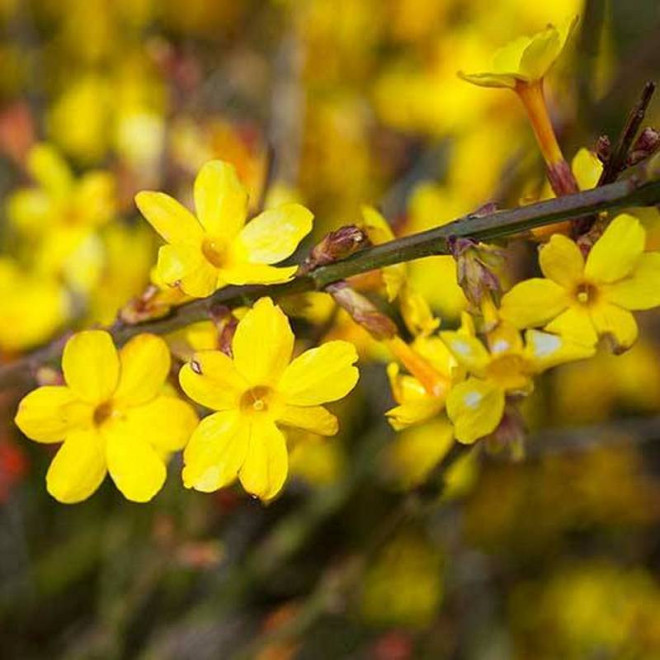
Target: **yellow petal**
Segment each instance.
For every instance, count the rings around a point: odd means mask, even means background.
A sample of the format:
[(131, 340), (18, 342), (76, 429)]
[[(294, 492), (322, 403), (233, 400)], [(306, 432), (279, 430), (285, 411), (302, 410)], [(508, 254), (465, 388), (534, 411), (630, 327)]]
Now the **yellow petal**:
[(286, 405), (278, 413), (277, 418), (277, 422), (287, 426), (293, 427), (309, 431), (325, 436), (332, 436), (336, 434), (338, 430), (338, 422), (337, 418), (321, 406), (315, 406), (303, 407)]
[(577, 22), (578, 16), (572, 16), (561, 25), (557, 27), (551, 25), (543, 31), (536, 34), (530, 39), (530, 43), (522, 55), (520, 68), (530, 80), (537, 80), (543, 78), (560, 55)]
[(482, 73), (476, 73), (470, 74), (459, 71), (458, 76), (465, 81), (481, 87), (504, 88), (515, 88), (517, 80), (521, 77), (514, 74)]
[(393, 240), (395, 237), (389, 222), (373, 207), (366, 205), (361, 205), (362, 220), (361, 227), (367, 234), (372, 244), (377, 245)]
[(612, 221), (598, 241), (594, 245), (587, 259), (585, 270), (586, 277), (596, 283), (612, 283), (631, 275), (645, 247), (646, 233), (640, 222), (634, 216), (627, 214), (621, 214)]
[(154, 448), (144, 437), (130, 433), (130, 424), (111, 424), (103, 428), (103, 435), (106, 440), (106, 453), (108, 469), (110, 475), (118, 489), (128, 500), (136, 502), (146, 502), (152, 499), (161, 489), (165, 481), (167, 473), (164, 460)]
[(13, 225), (22, 232), (35, 234), (41, 231), (46, 224), (52, 222), (53, 215), (57, 213), (58, 203), (47, 193), (41, 189), (21, 189), (12, 194), (9, 198), (6, 205), (7, 216)]
[(60, 153), (48, 144), (41, 143), (34, 146), (29, 152), (27, 162), (27, 168), (32, 177), (53, 196), (64, 197), (72, 187), (73, 179), (70, 168)]
[(241, 395), (251, 386), (237, 370), (232, 360), (226, 355), (219, 351), (203, 351), (195, 354), (193, 358), (194, 364), (188, 363), (183, 366), (179, 373), (179, 380), (184, 393), (193, 400), (213, 410), (228, 410), (238, 408)]
[(631, 347), (635, 342), (638, 336), (638, 328), (634, 317), (630, 312), (612, 304), (604, 303), (595, 306), (590, 310), (591, 318), (599, 336), (605, 336), (612, 342), (614, 352), (619, 353), (624, 351)]
[(182, 476), (185, 487), (204, 492), (212, 492), (228, 485), (235, 480), (247, 453), (250, 430), (249, 422), (241, 420), (237, 411), (214, 413), (203, 419), (194, 432), (184, 452), (184, 466)]
[(521, 282), (515, 286), (503, 296), (501, 302), (500, 315), (502, 319), (509, 322), (519, 329), (544, 325), (567, 308), (569, 304), (569, 298), (565, 289), (550, 279), (533, 278)]
[(543, 329), (548, 332), (560, 335), (566, 337), (579, 344), (590, 346), (596, 344), (598, 337), (593, 323), (587, 308), (581, 305), (573, 305), (557, 317)]
[(581, 148), (574, 157), (571, 163), (571, 169), (578, 183), (580, 190), (587, 190), (595, 188), (601, 175), (603, 167), (601, 162), (595, 154), (587, 149)]
[(529, 47), (531, 41), (530, 37), (522, 36), (511, 41), (500, 48), (494, 53), (492, 63), (492, 71), (499, 74), (506, 74), (510, 73), (519, 74), (521, 67), (521, 62), (526, 49)]
[(86, 402), (94, 404), (106, 401), (111, 397), (117, 386), (120, 368), (118, 355), (109, 332), (98, 330), (88, 330), (77, 333), (69, 339), (64, 349), (62, 360), (62, 368), (66, 382), (76, 396)]
[(199, 298), (211, 295), (217, 289), (218, 275), (218, 270), (205, 259), (198, 247), (178, 244), (162, 246), (159, 250), (157, 266), (158, 276), (164, 283), (171, 286), (178, 285), (188, 295)]
[(251, 430), (247, 452), (245, 459), (239, 471), (239, 478), (246, 491), (265, 501), (270, 500), (278, 494), (286, 479), (288, 471), (288, 457), (285, 437), (271, 420), (255, 416), (251, 424)]
[(289, 203), (265, 211), (249, 222), (240, 232), (239, 241), (246, 251), (248, 261), (255, 263), (272, 264), (277, 263), (290, 256), (296, 249), (303, 238), (311, 231), (313, 215), (310, 211), (301, 205), (293, 203)]
[(232, 343), (235, 367), (252, 385), (275, 385), (291, 358), (293, 349), (294, 339), (287, 317), (278, 306), (274, 305), (270, 298), (260, 298), (238, 324)]
[(652, 308), (660, 305), (660, 253), (642, 253), (631, 276), (609, 285), (605, 285), (601, 287), (604, 297), (607, 301), (629, 310), (643, 310)]
[(437, 397), (428, 396), (413, 400), (405, 401), (399, 405), (389, 410), (385, 413), (391, 426), (396, 430), (400, 430), (429, 420), (437, 416), (445, 408), (445, 399)]
[(146, 403), (125, 409), (123, 415), (121, 433), (127, 436), (138, 438), (145, 441), (156, 449), (164, 453), (176, 452), (184, 448), (198, 422), (198, 417), (191, 405), (175, 396), (167, 395), (161, 395)]
[[(409, 285), (402, 279), (400, 283), (392, 288), (390, 283), (388, 283), (388, 278), (384, 271), (384, 278), (389, 297), (391, 292), (395, 297), (398, 292), (399, 298), (400, 311), (406, 326), (413, 336), (427, 336), (433, 333), (440, 325), (440, 320), (434, 317), (426, 298)], [(405, 268), (403, 274), (405, 279)]]
[(60, 386), (43, 386), (29, 393), (20, 402), (15, 419), (15, 423), (26, 436), (35, 441), (46, 443), (60, 442), (64, 440), (68, 432), (78, 427), (91, 424), (93, 411), (92, 406), (79, 402), (74, 394), (68, 387)]
[(529, 330), (526, 334), (526, 351), (536, 373), (543, 371), (560, 364), (590, 357), (596, 353), (596, 344), (589, 345), (579, 344), (565, 337), (535, 330)]
[(50, 465), (46, 478), (48, 491), (54, 498), (63, 503), (77, 503), (87, 498), (96, 491), (106, 475), (106, 463), (103, 442), (99, 434), (92, 429), (74, 431), (69, 434)]
[(72, 212), (77, 214), (78, 222), (82, 222), (89, 227), (97, 227), (112, 219), (115, 210), (115, 179), (109, 172), (95, 171), (90, 171), (82, 177), (75, 189)]
[(529, 80), (539, 80), (544, 77), (558, 56), (562, 46), (557, 28), (550, 27), (545, 30), (537, 34), (531, 39), (529, 44), (525, 49), (521, 57), (520, 64), (520, 72)]
[(221, 276), (226, 283), (235, 285), (256, 284), (267, 284), (282, 283), (291, 280), (298, 270), (298, 266), (284, 267), (276, 267), (264, 264), (256, 264), (245, 262), (243, 263), (235, 263), (228, 267), (221, 270)]
[(469, 444), (492, 433), (498, 426), (504, 413), (505, 399), (503, 391), (486, 381), (471, 378), (453, 387), (446, 401), (447, 413), (454, 425), (456, 438), (463, 443)]
[(584, 268), (584, 258), (578, 246), (570, 239), (560, 234), (554, 234), (546, 245), (541, 248), (539, 258), (540, 267), (545, 277), (555, 282), (565, 288), (571, 289), (583, 280)]
[(199, 220), (206, 231), (212, 235), (233, 238), (243, 226), (247, 215), (248, 203), (248, 195), (247, 191), (240, 181), (232, 164), (218, 160), (205, 163), (195, 180), (194, 189), (195, 206)]
[(120, 366), (120, 375), (118, 387), (113, 398), (122, 405), (137, 405), (155, 398), (163, 386), (170, 369), (171, 360), (168, 346), (162, 338), (152, 334), (144, 333), (132, 338), (126, 343), (119, 352)]
[(169, 243), (188, 245), (195, 245), (200, 242), (203, 234), (202, 229), (196, 218), (182, 205), (176, 200), (164, 193), (148, 191), (138, 192), (135, 198), (135, 202), (142, 214), (163, 239)]
[(358, 369), (354, 365), (358, 358), (355, 347), (350, 342), (335, 340), (306, 351), (292, 361), (290, 365), (286, 368), (277, 388), (288, 404), (299, 406), (314, 406), (337, 400), (345, 396), (353, 389), (359, 378)]
[(440, 337), (455, 357), (458, 362), (474, 373), (481, 373), (488, 363), (490, 359), (490, 355), (480, 340), (461, 331), (448, 331), (440, 333)]
[(409, 488), (419, 485), (426, 479), (431, 471), (447, 453), (454, 443), (454, 430), (450, 422), (444, 417), (397, 435), (394, 441), (386, 450), (385, 456), (388, 469), (402, 486)]

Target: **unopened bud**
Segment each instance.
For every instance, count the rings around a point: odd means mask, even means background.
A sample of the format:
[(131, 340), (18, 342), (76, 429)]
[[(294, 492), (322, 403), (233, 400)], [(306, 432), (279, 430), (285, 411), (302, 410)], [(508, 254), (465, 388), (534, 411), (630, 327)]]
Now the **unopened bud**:
[(474, 310), (480, 310), (485, 298), (499, 297), (501, 290), (500, 281), (495, 271), (500, 269), (503, 261), (503, 255), (499, 249), (483, 244), (478, 244), (474, 240), (465, 238), (451, 238), (449, 242), (449, 249), (457, 264), (457, 280)]
[(660, 148), (660, 132), (652, 127), (647, 127), (640, 134), (634, 144), (627, 158), (626, 163), (628, 167), (633, 166), (650, 157)]
[(228, 356), (233, 358), (232, 347), (233, 338), (238, 324), (238, 320), (233, 314), (231, 309), (223, 305), (218, 305), (211, 306), (210, 313), (211, 319), (216, 327), (218, 334), (218, 339), (217, 341), (219, 350)]
[(598, 159), (603, 165), (608, 162), (610, 158), (611, 154), (611, 141), (608, 135), (603, 135), (598, 138), (595, 147), (595, 152)]
[(364, 231), (355, 225), (347, 225), (326, 235), (319, 244), (313, 248), (310, 255), (305, 261), (300, 270), (303, 275), (320, 266), (326, 265), (347, 257), (361, 249), (370, 245), (370, 241)]
[(397, 335), (397, 328), (393, 321), (364, 296), (358, 293), (343, 281), (327, 286), (326, 290), (340, 307), (347, 311), (354, 321), (366, 329), (375, 339), (380, 340), (390, 339)]
[(149, 285), (145, 291), (139, 296), (131, 300), (119, 310), (118, 317), (121, 321), (129, 325), (134, 325), (149, 320), (163, 317), (169, 313), (171, 306), (167, 301), (161, 299), (161, 290), (154, 285)]

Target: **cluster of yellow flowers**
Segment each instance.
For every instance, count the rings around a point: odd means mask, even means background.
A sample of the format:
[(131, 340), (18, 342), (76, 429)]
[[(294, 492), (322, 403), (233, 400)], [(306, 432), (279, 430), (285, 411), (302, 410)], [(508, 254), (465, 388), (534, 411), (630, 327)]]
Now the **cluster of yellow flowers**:
[[(168, 379), (171, 368), (170, 346), (160, 337), (140, 333), (117, 351), (110, 334), (99, 329), (77, 333), (67, 342), (62, 359), (63, 384), (42, 386), (22, 399), (15, 420), (21, 431), (39, 443), (63, 442), (47, 474), (48, 491), (61, 502), (78, 502), (96, 491), (107, 472), (128, 500), (148, 501), (164, 486), (168, 456), (183, 450), (183, 485), (208, 493), (240, 481), (246, 491), (268, 502), (280, 492), (287, 477), (289, 463), (286, 429), (294, 428), (325, 437), (338, 433), (338, 419), (322, 405), (344, 398), (356, 386), (358, 353), (352, 340), (330, 339), (295, 356), (295, 338), (283, 309), (264, 296), (240, 316), (220, 351), (216, 346), (195, 352), (178, 371), (179, 391)], [(520, 281), (500, 298), (478, 280), (488, 275), (500, 285), (501, 273), (484, 261), (476, 270), (478, 301), (465, 282), (465, 300), (472, 302), (458, 329), (437, 331), (440, 324), (403, 263), (375, 273), (375, 286), (398, 311), (413, 341), (405, 341), (389, 317), (374, 331), (375, 312), (355, 312), (360, 302), (341, 305), (397, 359), (387, 369), (396, 406), (386, 413), (396, 431), (434, 419), (437, 436), (436, 462), (456, 440), (467, 445), (488, 437), (511, 442), (521, 433), (517, 404), (534, 389), (534, 377), (557, 365), (594, 356), (600, 339), (609, 339), (616, 353), (630, 348), (638, 336), (637, 324), (631, 312), (660, 306), (660, 253), (647, 252), (646, 231), (638, 219), (625, 212), (613, 219), (592, 243), (579, 243), (565, 236), (566, 226), (554, 227), (536, 238), (549, 240), (539, 248), (539, 264), (544, 277)], [(227, 285), (287, 283), (295, 276), (298, 267), (277, 265), (291, 256), (312, 229), (312, 213), (302, 205), (288, 202), (270, 207), (250, 219), (249, 195), (232, 164), (214, 159), (203, 165), (194, 183), (194, 214), (168, 194), (146, 191), (136, 194), (137, 207), (166, 243), (160, 248), (153, 278), (170, 303), (209, 296)], [(93, 231), (112, 215), (111, 182), (103, 174), (90, 173), (77, 182), (51, 149), (36, 147), (29, 162), (40, 188), (21, 191), (12, 199), (11, 214), (17, 228), (28, 233), (50, 216), (65, 226), (56, 243), (65, 246), (66, 259), (51, 257), (49, 240), (39, 237), (44, 273), (55, 262), (59, 268), (96, 236)], [(489, 72), (461, 75), (474, 84), (514, 89), (523, 102), (543, 154), (554, 195), (567, 194), (596, 184), (599, 163), (581, 151), (572, 171), (565, 162), (550, 123), (543, 95), (543, 77), (564, 47), (575, 20), (558, 29), (551, 26), (533, 37), (517, 40), (497, 53)], [(394, 239), (389, 223), (373, 209), (364, 206), (360, 229), (373, 245)], [(348, 281), (347, 286), (375, 288), (364, 276)], [(421, 480), (432, 466), (429, 462), (416, 478)], [(199, 420), (200, 407), (214, 412)]]

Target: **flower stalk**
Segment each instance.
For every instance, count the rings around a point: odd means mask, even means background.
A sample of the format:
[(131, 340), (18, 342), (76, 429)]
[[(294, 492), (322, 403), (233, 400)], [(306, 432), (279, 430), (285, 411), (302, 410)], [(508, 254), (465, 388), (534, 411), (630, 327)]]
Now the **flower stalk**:
[(515, 91), (520, 99), (526, 111), (540, 149), (546, 163), (548, 178), (552, 188), (557, 196), (562, 196), (578, 192), (579, 188), (570, 167), (564, 157), (560, 147), (553, 127), (549, 115), (543, 89), (543, 79), (529, 83), (518, 81), (515, 87)]

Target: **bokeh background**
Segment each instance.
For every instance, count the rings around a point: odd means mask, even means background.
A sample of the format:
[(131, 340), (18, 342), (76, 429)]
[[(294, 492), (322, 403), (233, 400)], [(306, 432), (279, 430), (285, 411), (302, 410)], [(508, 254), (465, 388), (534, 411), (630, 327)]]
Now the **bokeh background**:
[[(164, 491), (149, 505), (130, 504), (107, 482), (91, 500), (75, 506), (58, 505), (44, 490), (50, 449), (23, 439), (11, 421), (21, 388), (2, 388), (0, 398), (0, 658), (256, 658), (270, 660), (295, 658), (644, 659), (660, 658), (660, 317), (643, 314), (640, 342), (621, 358), (603, 354), (588, 362), (559, 367), (540, 382), (525, 411), (531, 431), (523, 458), (514, 462), (508, 454), (468, 454), (449, 472), (445, 489), (426, 476), (444, 450), (432, 423), (395, 435), (382, 415), (392, 405), (381, 350), (342, 315), (329, 317), (327, 300), (287, 302), (302, 340), (330, 334), (354, 340), (361, 351), (361, 384), (340, 407), (342, 430), (338, 438), (291, 437), (291, 478), (282, 497), (267, 507), (232, 488), (210, 496), (181, 488), (176, 461)], [(133, 194), (142, 189), (165, 190), (186, 201), (199, 166), (213, 157), (234, 162), (255, 203), (298, 199), (316, 213), (315, 237), (359, 219), (361, 204), (377, 204), (399, 236), (438, 225), (491, 202), (512, 206), (543, 193), (542, 164), (515, 94), (472, 87), (456, 77), (457, 70), (475, 71), (499, 45), (577, 14), (582, 18), (569, 48), (546, 82), (553, 119), (568, 158), (603, 134), (616, 135), (646, 80), (656, 79), (660, 66), (660, 6), (657, 1), (391, 0), (0, 0), (0, 359), (6, 362), (69, 329), (111, 322), (121, 306), (147, 288), (158, 243), (133, 205)], [(450, 257), (435, 257), (412, 265), (412, 279), (449, 328), (465, 304)], [(181, 355), (205, 338), (203, 325), (169, 338)], [(50, 161), (37, 167), (29, 156), (36, 142), (47, 143)], [(640, 214), (652, 236), (660, 237), (657, 209)], [(660, 121), (660, 103), (654, 103), (648, 121)]]

